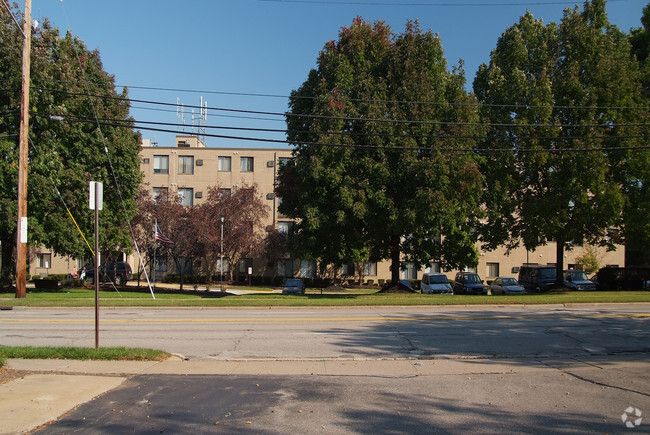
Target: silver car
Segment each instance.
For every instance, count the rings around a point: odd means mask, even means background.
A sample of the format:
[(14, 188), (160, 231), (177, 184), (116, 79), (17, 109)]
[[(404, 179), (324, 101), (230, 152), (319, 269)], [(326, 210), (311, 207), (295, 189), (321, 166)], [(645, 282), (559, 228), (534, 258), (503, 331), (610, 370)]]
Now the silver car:
[(490, 286), (490, 291), (492, 295), (503, 294), (525, 294), (526, 292), (525, 288), (514, 278), (508, 277), (499, 277), (494, 280)]
[(421, 293), (425, 293), (448, 294), (453, 294), (452, 287), (446, 275), (441, 273), (425, 273), (421, 281)]

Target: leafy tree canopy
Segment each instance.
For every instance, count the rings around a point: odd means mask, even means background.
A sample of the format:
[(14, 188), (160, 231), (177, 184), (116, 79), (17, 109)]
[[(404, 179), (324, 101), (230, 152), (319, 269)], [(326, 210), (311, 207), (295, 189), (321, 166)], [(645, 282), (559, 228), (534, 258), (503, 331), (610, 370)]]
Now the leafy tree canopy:
[(640, 95), (638, 67), (630, 56), (630, 47), (624, 34), (608, 23), (603, 0), (586, 1), (582, 13), (577, 9), (567, 9), (559, 26), (553, 23), (546, 25), (528, 13), (503, 34), (491, 56), (490, 64), (481, 66), (474, 83), (475, 94), (483, 104), (482, 114), (492, 129), (480, 147), (485, 148), (486, 202), (489, 213), (482, 232), (485, 244), (491, 248), (506, 240), (512, 248), (522, 241), (529, 250), (556, 239), (558, 247), (556, 265), (560, 273), (563, 267), (563, 249), (586, 242), (613, 245), (615, 239), (608, 237), (606, 229), (620, 225), (624, 201), (625, 168), (639, 156), (623, 148), (641, 144), (643, 105)]
[(478, 170), (476, 155), (468, 152), (450, 153), (447, 148), (472, 148), (474, 128), (467, 125), (478, 120), (473, 97), (464, 90), (465, 79), (462, 65), (449, 71), (440, 39), (430, 31), (422, 31), (417, 22), (409, 21), (403, 34), (394, 34), (384, 22), (368, 23), (357, 17), (350, 27), (341, 28), (338, 40), (327, 42), (319, 55), (317, 68), (310, 72), (306, 81), (291, 94), (287, 121), (290, 141), (295, 145), (295, 159), (280, 170), (277, 192), (282, 199), (279, 211), (298, 220), (288, 246), (294, 255), (328, 264), (353, 263), (391, 259), (393, 281), (398, 280), (400, 267), (406, 260), (422, 265), (436, 260), (448, 269), (477, 264), (475, 228), (482, 212), (479, 206), (482, 178)]
[[(105, 251), (131, 251), (132, 243), (126, 224), (135, 215), (135, 200), (142, 177), (139, 167), (139, 135), (128, 127), (130, 121), (126, 88), (120, 94), (116, 92), (113, 76), (104, 71), (98, 51), (89, 51), (83, 42), (68, 32), (64, 37), (46, 21), (32, 36), (31, 69), (28, 196), (29, 244), (34, 247), (43, 246), (59, 254), (80, 258), (92, 255), (68, 214), (64, 202), (90, 242), (93, 234), (93, 211), (88, 209), (88, 185), (90, 180), (103, 182), (103, 209), (100, 213), (100, 250)], [(0, 239), (3, 247), (2, 276), (7, 279), (11, 270), (11, 251), (5, 247), (15, 246), (19, 116), (21, 88), (21, 65), (23, 36), (8, 13), (0, 13), (0, 80), (2, 87), (0, 94), (0, 145), (4, 158), (0, 163), (2, 198), (0, 202)], [(127, 127), (97, 126), (100, 119), (122, 120)]]

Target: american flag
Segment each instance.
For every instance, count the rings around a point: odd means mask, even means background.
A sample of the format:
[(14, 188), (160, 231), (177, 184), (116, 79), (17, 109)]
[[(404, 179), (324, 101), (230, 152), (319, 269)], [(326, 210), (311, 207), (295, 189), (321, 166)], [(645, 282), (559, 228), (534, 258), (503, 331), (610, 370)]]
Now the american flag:
[(156, 241), (159, 241), (163, 243), (168, 245), (172, 245), (173, 241), (163, 234), (162, 233), (156, 223), (154, 237)]

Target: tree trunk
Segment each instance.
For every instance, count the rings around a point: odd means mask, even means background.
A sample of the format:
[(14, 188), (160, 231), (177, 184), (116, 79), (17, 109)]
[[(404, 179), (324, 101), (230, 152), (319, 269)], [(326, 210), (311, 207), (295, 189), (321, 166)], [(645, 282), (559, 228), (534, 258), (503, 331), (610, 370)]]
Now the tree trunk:
[(555, 283), (557, 287), (563, 287), (564, 285), (563, 273), (564, 269), (564, 251), (565, 243), (563, 238), (557, 237), (556, 248), (556, 279)]
[(16, 268), (13, 265), (12, 257), (13, 251), (15, 247), (15, 235), (12, 241), (11, 237), (7, 240), (1, 240), (1, 260), (0, 285), (11, 285), (11, 280), (12, 270)]
[(391, 235), (390, 243), (391, 245), (391, 282), (394, 286), (399, 282), (400, 263), (400, 248), (399, 244), (400, 240), (400, 235)]

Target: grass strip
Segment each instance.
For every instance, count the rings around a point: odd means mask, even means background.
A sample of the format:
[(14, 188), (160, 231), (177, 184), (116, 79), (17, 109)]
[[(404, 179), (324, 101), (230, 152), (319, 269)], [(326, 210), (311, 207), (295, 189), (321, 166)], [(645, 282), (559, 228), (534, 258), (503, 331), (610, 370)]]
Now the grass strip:
[(84, 360), (137, 361), (162, 361), (168, 358), (170, 354), (160, 350), (136, 348), (116, 347), (93, 348), (73, 347), (41, 347), (19, 346), (0, 346), (0, 364), (4, 365), (4, 359), (61, 359)]
[[(148, 291), (138, 291), (128, 288), (119, 291), (101, 290), (99, 294), (99, 307), (261, 307), (319, 307), (354, 306), (405, 306), (486, 305), (517, 305), (591, 303), (630, 303), (641, 302), (650, 303), (650, 291), (556, 291), (544, 293), (519, 295), (482, 296), (468, 295), (430, 295), (417, 293), (403, 294), (390, 293), (386, 294), (379, 293), (375, 290), (358, 289), (321, 293), (319, 289), (308, 289), (305, 295), (285, 295), (270, 292), (269, 288), (255, 289), (253, 293), (238, 295), (227, 293), (200, 291), (160, 291), (155, 294), (156, 300), (152, 299)], [(13, 293), (0, 293), (0, 307), (10, 309), (14, 307), (93, 307), (95, 303), (93, 290), (72, 288), (56, 291), (44, 291), (28, 290), (26, 298), (16, 299)]]

